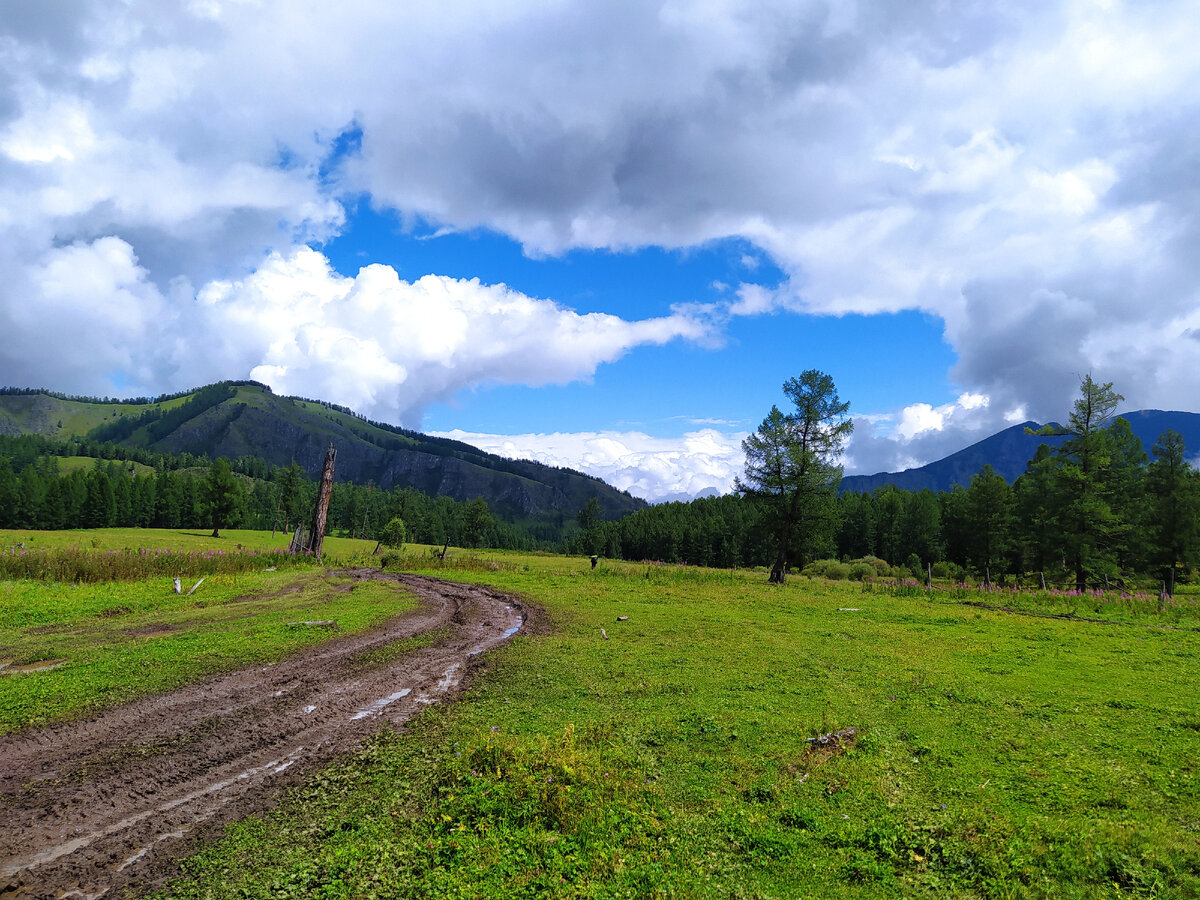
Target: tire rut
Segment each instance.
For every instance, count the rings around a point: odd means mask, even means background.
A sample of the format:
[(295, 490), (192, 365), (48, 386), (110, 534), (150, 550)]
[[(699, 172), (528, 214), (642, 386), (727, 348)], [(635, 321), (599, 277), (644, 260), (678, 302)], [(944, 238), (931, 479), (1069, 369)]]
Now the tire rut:
[[(484, 587), (366, 569), (336, 574), (358, 578), (383, 578), (403, 584), (420, 598), (419, 608), (360, 635), (335, 638), (270, 665), (244, 669), (108, 710), (91, 718), (0, 738), (0, 812), (5, 826), (0, 837), (0, 898), (97, 898), (126, 887), (162, 881), (166, 866), (216, 827), (268, 806), (275, 794), (333, 756), (354, 748), (381, 727), (399, 725), (425, 706), (452, 697), (481, 654), (509, 640), (529, 620), (524, 606), (516, 599)], [(355, 664), (359, 656), (429, 630), (445, 628), (446, 637), (377, 667)]]

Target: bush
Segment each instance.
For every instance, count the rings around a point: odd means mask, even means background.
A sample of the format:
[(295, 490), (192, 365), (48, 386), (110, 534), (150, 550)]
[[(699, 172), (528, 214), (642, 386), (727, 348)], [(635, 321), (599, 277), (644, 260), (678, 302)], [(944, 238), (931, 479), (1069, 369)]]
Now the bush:
[(853, 581), (862, 581), (862, 580), (876, 577), (877, 571), (871, 564), (859, 561), (853, 564), (849, 567), (848, 578)]
[(933, 563), (932, 572), (934, 578), (955, 580), (956, 582), (964, 580), (965, 576), (965, 570), (960, 566), (948, 561), (941, 561)]
[(870, 565), (875, 571), (875, 577), (884, 577), (890, 575), (893, 570), (885, 560), (873, 555), (869, 555), (859, 559), (851, 560), (851, 565), (858, 563), (862, 563)]
[(402, 519), (394, 517), (382, 529), (379, 534), (379, 543), (386, 547), (394, 549), (402, 549), (406, 538), (406, 526)]
[(803, 569), (801, 574), (811, 577), (822, 577), (832, 580), (844, 580), (850, 576), (850, 566), (833, 559), (816, 560)]

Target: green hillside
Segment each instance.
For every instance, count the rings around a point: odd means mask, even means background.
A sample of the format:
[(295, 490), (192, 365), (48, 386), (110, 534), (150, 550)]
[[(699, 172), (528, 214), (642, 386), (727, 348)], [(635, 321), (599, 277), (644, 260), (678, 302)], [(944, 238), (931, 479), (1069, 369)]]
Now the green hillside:
[(268, 466), (286, 466), (295, 460), (310, 478), (318, 477), (326, 449), (332, 444), (337, 450), (337, 480), (384, 488), (411, 487), (434, 496), (447, 496), (462, 502), (482, 496), (496, 513), (509, 519), (571, 518), (592, 497), (599, 501), (604, 518), (612, 519), (645, 506), (644, 502), (582, 473), (526, 461), (508, 460), (464, 444), (368, 420), (344, 407), (309, 399), (277, 396), (261, 383), (241, 381), (215, 383), (184, 394), (126, 402), (70, 397), (49, 392), (8, 389), (0, 395), (0, 434), (35, 434), (62, 440), (81, 439), (155, 452), (209, 457), (256, 458)]

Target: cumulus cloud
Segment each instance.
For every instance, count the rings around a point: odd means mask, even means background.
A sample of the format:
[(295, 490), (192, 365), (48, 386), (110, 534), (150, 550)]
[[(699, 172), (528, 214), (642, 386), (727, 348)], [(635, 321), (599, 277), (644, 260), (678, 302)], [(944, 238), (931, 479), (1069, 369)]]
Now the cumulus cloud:
[(207, 333), (208, 362), (213, 372), (241, 371), (283, 393), (330, 398), (377, 417), (418, 427), (425, 407), (451, 398), (462, 389), (494, 383), (531, 385), (561, 384), (591, 376), (599, 365), (614, 361), (636, 346), (705, 338), (709, 325), (684, 313), (636, 321), (598, 313), (582, 315), (552, 301), (533, 298), (500, 285), (429, 275), (411, 283), (400, 279), (393, 267), (375, 264), (363, 268), (354, 279), (334, 273), (323, 254), (301, 247), (288, 255), (274, 254), (251, 275), (238, 281), (213, 281), (196, 298), (195, 323)]
[[(866, 474), (901, 471), (939, 459), (989, 435), (996, 429), (994, 412), (989, 397), (968, 392), (960, 395), (954, 401), (934, 407), (926, 403), (909, 404), (896, 414), (854, 416), (855, 430), (842, 462), (847, 473)], [(1004, 428), (1014, 421), (1004, 421)]]
[(490, 452), (511, 458), (533, 460), (547, 464), (574, 468), (596, 476), (621, 489), (653, 502), (728, 493), (732, 488), (734, 478), (742, 472), (744, 460), (741, 448), (745, 433), (726, 433), (711, 429), (703, 429), (677, 438), (652, 437), (640, 432), (607, 432), (498, 435), (453, 430), (440, 435), (468, 443)]

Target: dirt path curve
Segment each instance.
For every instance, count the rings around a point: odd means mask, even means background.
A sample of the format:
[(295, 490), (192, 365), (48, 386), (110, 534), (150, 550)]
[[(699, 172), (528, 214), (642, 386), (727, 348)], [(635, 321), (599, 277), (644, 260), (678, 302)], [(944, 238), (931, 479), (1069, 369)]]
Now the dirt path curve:
[[(527, 612), (517, 599), (483, 587), (367, 569), (338, 574), (397, 580), (422, 598), (418, 609), (362, 634), (334, 639), (269, 666), (242, 670), (109, 710), (91, 719), (0, 738), (0, 898), (94, 898), (158, 880), (165, 863), (189, 850), (215, 827), (266, 807), (277, 790), (341, 751), (350, 750), (383, 725), (402, 723), (422, 707), (452, 695), (480, 654), (507, 641), (527, 620)], [(445, 628), (447, 637), (392, 662), (366, 668), (355, 657), (427, 630)]]

